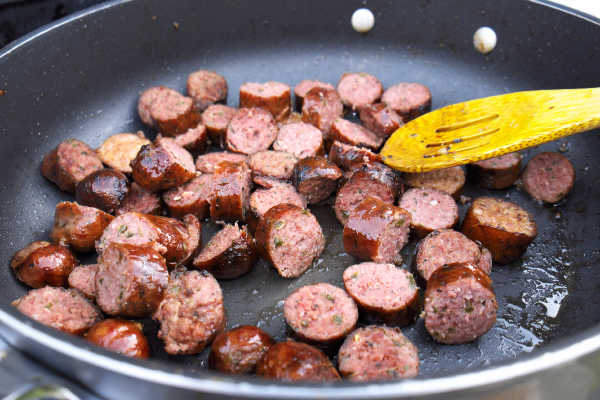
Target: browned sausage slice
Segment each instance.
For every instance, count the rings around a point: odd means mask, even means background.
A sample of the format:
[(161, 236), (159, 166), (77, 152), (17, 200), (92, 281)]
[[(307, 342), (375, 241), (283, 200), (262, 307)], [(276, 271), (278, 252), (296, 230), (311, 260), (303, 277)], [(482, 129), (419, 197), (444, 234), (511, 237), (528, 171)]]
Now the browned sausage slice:
[(213, 185), (213, 193), (210, 199), (210, 217), (215, 221), (223, 220), (226, 221), (244, 221), (246, 218), (252, 183), (251, 173), (250, 169), (246, 163), (234, 163), (226, 161), (222, 161), (217, 166), (215, 170)]
[(131, 212), (136, 212), (144, 214), (149, 214), (160, 215), (162, 211), (161, 197), (156, 193), (150, 191), (142, 187), (133, 181), (127, 194), (121, 202), (115, 213), (116, 216)]
[(421, 173), (408, 173), (404, 175), (405, 181), (411, 187), (427, 189), (436, 189), (447, 193), (456, 198), (459, 196), (466, 181), (466, 175), (464, 169), (460, 166), (453, 167)]
[(318, 156), (303, 158), (296, 164), (293, 171), (292, 180), (298, 191), (307, 201), (310, 204), (318, 203), (328, 198), (337, 188), (338, 181), (342, 176), (342, 171), (334, 164), (328, 161), (326, 158)]
[(67, 248), (62, 246), (49, 244), (48, 242), (33, 242), (26, 247), (15, 254), (12, 259), (10, 265), (18, 279), (30, 286), (34, 288), (39, 288), (47, 285), (56, 286), (66, 286), (69, 275), (78, 262), (74, 255)]
[(222, 152), (214, 152), (205, 154), (198, 157), (196, 161), (196, 169), (203, 173), (210, 174), (214, 173), (217, 165), (222, 161), (227, 161), (235, 163), (248, 163), (248, 158), (245, 154), (234, 153), (227, 151)]
[(186, 271), (180, 268), (171, 273), (166, 296), (153, 316), (160, 324), (158, 336), (164, 343), (166, 352), (170, 354), (198, 354), (225, 328), (226, 320), (222, 291), (217, 281), (206, 271)]
[(348, 336), (339, 350), (338, 359), (340, 371), (345, 378), (354, 381), (372, 381), (389, 380), (416, 377), (419, 372), (419, 364), (418, 349), (402, 333), (400, 329), (381, 326), (370, 325), (356, 330)]
[(367, 129), (357, 124), (341, 118), (338, 118), (333, 121), (331, 129), (328, 136), (329, 140), (336, 140), (356, 146), (365, 146), (374, 149), (378, 149), (383, 142), (383, 139)]
[(272, 81), (262, 83), (248, 82), (241, 85), (239, 95), (240, 107), (250, 108), (255, 107), (262, 108), (270, 112), (277, 121), (281, 121), (285, 119), (289, 116), (291, 108), (291, 94), (290, 87), (283, 83)]
[(307, 207), (307, 203), (303, 196), (301, 196), (291, 184), (280, 183), (269, 186), (271, 187), (256, 190), (251, 194), (249, 204), (250, 212), (248, 218), (248, 226), (250, 231), (254, 232), (259, 221), (266, 213), (270, 209), (276, 205), (285, 203), (295, 205), (303, 209)]
[(231, 151), (249, 155), (262, 150), (267, 150), (275, 140), (277, 136), (278, 126), (270, 113), (261, 108), (240, 108), (231, 120), (228, 126), (226, 137), (227, 148)]
[(222, 102), (227, 99), (228, 89), (228, 85), (226, 80), (224, 77), (213, 71), (205, 70), (199, 70), (189, 74), (187, 81), (187, 94), (194, 99), (194, 108), (199, 112), (204, 110), (213, 103)]
[(142, 331), (142, 325), (137, 322), (110, 318), (102, 321), (93, 326), (87, 333), (85, 337), (87, 341), (111, 351), (131, 357), (138, 358), (148, 358), (150, 353), (149, 345)]
[(381, 158), (370, 150), (366, 148), (351, 145), (338, 141), (334, 141), (330, 149), (329, 156), (329, 160), (345, 170), (353, 169), (353, 166), (373, 162), (381, 162)]
[(396, 112), (383, 103), (377, 103), (363, 106), (359, 109), (360, 113), (360, 118), (366, 128), (381, 137), (386, 138), (390, 136), (394, 132), (403, 125), (403, 120)]
[(68, 278), (68, 283), (70, 287), (79, 291), (89, 299), (94, 300), (96, 296), (95, 281), (98, 265), (96, 264), (92, 264), (90, 265), (81, 265), (74, 268)]
[(253, 176), (268, 177), (284, 181), (289, 181), (291, 178), (293, 169), (298, 160), (293, 154), (283, 151), (264, 150), (253, 154), (249, 158), (249, 165), (252, 171)]
[(335, 90), (334, 86), (328, 83), (323, 82), (315, 80), (303, 80), (295, 86), (294, 91), (295, 101), (295, 105), (297, 110), (301, 110), (303, 104), (304, 98), (308, 92), (314, 88), (321, 88), (331, 90)]
[(575, 171), (570, 161), (564, 156), (558, 153), (552, 152), (543, 152), (533, 157), (528, 163), (522, 175), (523, 188), (536, 200), (548, 203), (556, 203), (563, 199), (572, 189), (575, 181)]
[[(202, 124), (198, 124), (198, 125), (189, 129), (184, 133), (178, 135), (173, 138), (176, 144), (184, 148), (189, 151), (193, 155), (197, 155), (202, 153), (206, 150), (208, 143), (208, 137), (206, 127)], [(159, 134), (157, 137), (157, 140), (163, 136)]]
[(372, 75), (365, 73), (344, 73), (340, 79), (337, 86), (337, 90), (344, 105), (354, 110), (358, 109), (363, 106), (371, 104), (380, 99), (383, 92), (383, 87), (380, 81)]
[(403, 192), (403, 183), (399, 174), (388, 166), (379, 162), (367, 162), (369, 163), (357, 164), (353, 164), (351, 168), (344, 174), (343, 180), (348, 181), (355, 173), (364, 174), (374, 180), (382, 183), (389, 187), (393, 194), (394, 198)]
[(408, 211), (411, 216), (411, 226), (419, 239), (436, 230), (454, 227), (458, 222), (459, 217), (457, 204), (449, 194), (435, 189), (425, 189), (413, 188), (404, 193), (398, 205)]
[(533, 241), (537, 234), (537, 226), (532, 216), (521, 207), (511, 202), (491, 197), (481, 197), (474, 200), (463, 221), (462, 232), (472, 240), (481, 242), (491, 253), (494, 261), (504, 264), (517, 260), (526, 250), (529, 244)]
[(223, 148), (225, 147), (225, 141), (227, 128), (231, 120), (237, 111), (236, 108), (218, 104), (208, 106), (202, 115), (202, 121), (206, 128), (211, 141), (213, 145)]
[(132, 172), (131, 163), (135, 158), (142, 146), (152, 144), (145, 136), (141, 130), (136, 133), (121, 133), (113, 135), (104, 141), (102, 145), (98, 148), (97, 153), (101, 161), (106, 165), (114, 169), (128, 174)]
[(143, 123), (149, 126), (155, 126), (155, 122), (152, 117), (151, 113), (151, 109), (154, 102), (160, 97), (164, 95), (168, 92), (172, 90), (164, 86), (158, 86), (149, 88), (142, 92), (138, 100), (137, 108), (140, 119)]
[(60, 144), (44, 157), (41, 166), (41, 172), (44, 177), (53, 182), (63, 191), (74, 193), (76, 185), (88, 175), (93, 172), (103, 169), (102, 163), (94, 151), (87, 144), (75, 139), (68, 139)]
[(113, 214), (119, 207), (121, 202), (125, 197), (129, 190), (129, 182), (126, 176), (122, 172), (112, 169), (103, 169), (90, 174), (77, 184), (75, 194), (76, 201), (80, 204), (85, 206), (94, 207), (108, 213)]
[(521, 163), (521, 155), (515, 152), (492, 158), (476, 162), (470, 165), (471, 171), (479, 185), (485, 188), (494, 189), (504, 189), (509, 187), (519, 178)]
[(114, 218), (113, 216), (93, 207), (82, 206), (74, 202), (61, 202), (56, 206), (53, 229), (50, 235), (53, 242), (69, 247), (75, 251), (82, 252), (92, 251), (94, 249), (95, 241), (99, 239), (105, 229), (111, 222)]
[(169, 190), (163, 193), (163, 199), (169, 211), (169, 215), (176, 218), (183, 218), (186, 214), (191, 214), (195, 216), (199, 219), (203, 219), (209, 216), (209, 203), (213, 190), (213, 183), (214, 179), (212, 174), (199, 174), (197, 177), (181, 186)]
[(224, 373), (235, 374), (242, 374), (254, 372), (256, 365), (259, 361), (275, 342), (266, 332), (254, 326), (241, 326), (218, 335), (212, 343), (209, 358), (209, 363), (210, 367)]
[[(189, 129), (197, 125), (200, 121), (201, 117), (200, 113), (195, 110), (192, 98), (184, 96), (175, 90), (164, 88), (156, 93), (149, 106), (150, 116), (152, 122), (151, 126), (155, 126), (164, 136), (173, 136), (184, 133)], [(141, 103), (146, 92), (139, 98)]]
[(274, 150), (284, 151), (293, 154), (299, 159), (319, 155), (323, 153), (323, 135), (321, 131), (311, 124), (300, 122), (284, 124), (280, 129), (276, 140), (273, 144)]
[(324, 135), (328, 135), (331, 129), (334, 120), (343, 115), (343, 107), (339, 94), (334, 90), (317, 87), (312, 89), (305, 95), (302, 110), (302, 121), (313, 125), (323, 132)]
[(431, 110), (431, 91), (425, 86), (418, 83), (400, 83), (388, 88), (383, 94), (381, 101), (387, 105), (401, 116), (405, 122), (407, 122)]

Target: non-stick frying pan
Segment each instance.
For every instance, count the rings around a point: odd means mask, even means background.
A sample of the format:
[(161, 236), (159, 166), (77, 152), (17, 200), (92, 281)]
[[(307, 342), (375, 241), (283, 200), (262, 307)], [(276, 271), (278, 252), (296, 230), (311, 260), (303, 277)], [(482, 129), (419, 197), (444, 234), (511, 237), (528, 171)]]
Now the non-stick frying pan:
[[(13, 252), (31, 241), (47, 238), (56, 202), (70, 198), (41, 177), (38, 166), (44, 154), (65, 138), (76, 137), (95, 147), (111, 134), (144, 129), (134, 110), (139, 92), (150, 86), (164, 84), (183, 91), (187, 75), (196, 69), (215, 69), (227, 77), (230, 87), (229, 104), (237, 104), (237, 88), (245, 81), (277, 80), (293, 85), (306, 77), (336, 83), (343, 71), (366, 71), (379, 77), (386, 86), (401, 81), (419, 81), (431, 87), (435, 107), (468, 99), (519, 90), (600, 86), (600, 21), (536, 3), (515, 0), (373, 1), (262, 1), (140, 0), (109, 2), (39, 30), (0, 52), (0, 129), (0, 286), (0, 317), (2, 334), (14, 345), (80, 381), (98, 393), (113, 398), (196, 397), (200, 392), (211, 398), (401, 398), (417, 396), (475, 398), (503, 393), (514, 398), (534, 394), (557, 398), (587, 396), (596, 389), (600, 366), (600, 357), (593, 355), (600, 347), (600, 278), (597, 272), (600, 256), (600, 214), (595, 200), (600, 197), (600, 137), (593, 131), (527, 151), (525, 157), (542, 150), (563, 150), (576, 166), (577, 179), (574, 191), (558, 206), (540, 206), (518, 190), (491, 192), (468, 186), (465, 193), (471, 196), (486, 194), (510, 198), (534, 214), (540, 234), (521, 260), (510, 265), (494, 267), (492, 276), (499, 303), (498, 322), (490, 332), (473, 343), (457, 346), (436, 345), (426, 333), (421, 320), (403, 330), (420, 349), (421, 375), (413, 380), (365, 385), (316, 385), (267, 382), (250, 377), (222, 376), (205, 369), (206, 352), (199, 356), (175, 357), (166, 355), (155, 336), (156, 324), (144, 321), (154, 354), (152, 361), (134, 361), (88, 345), (85, 341), (44, 327), (17, 313), (9, 303), (26, 291), (9, 270), (8, 263)], [(257, 324), (280, 340), (287, 336), (281, 313), (282, 300), (296, 287), (324, 280), (340, 285), (342, 270), (356, 261), (342, 250), (340, 227), (328, 206), (313, 207), (327, 235), (327, 249), (317, 264), (297, 280), (282, 279), (266, 263), (260, 262), (250, 274), (238, 280), (222, 282), (230, 325)], [(473, 49), (472, 33), (483, 24), (494, 28), (499, 39), (496, 51), (484, 57)], [(375, 29), (364, 36), (353, 31), (349, 23), (352, 12), (360, 6), (368, 6), (376, 15)], [(405, 249), (406, 268), (411, 264), (413, 247)], [(208, 238), (216, 229), (209, 226), (203, 237)]]

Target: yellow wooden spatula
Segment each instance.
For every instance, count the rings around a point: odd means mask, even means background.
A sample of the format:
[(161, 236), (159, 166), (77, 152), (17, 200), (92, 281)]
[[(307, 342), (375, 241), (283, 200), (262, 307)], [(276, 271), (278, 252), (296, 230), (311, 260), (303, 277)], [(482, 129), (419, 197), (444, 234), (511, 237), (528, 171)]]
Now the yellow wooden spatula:
[(527, 91), (484, 98), (447, 106), (424, 115), (407, 123), (392, 134), (383, 147), (381, 155), (385, 163), (393, 168), (406, 172), (422, 172), (474, 162), (512, 152), (577, 133), (600, 127), (600, 88)]

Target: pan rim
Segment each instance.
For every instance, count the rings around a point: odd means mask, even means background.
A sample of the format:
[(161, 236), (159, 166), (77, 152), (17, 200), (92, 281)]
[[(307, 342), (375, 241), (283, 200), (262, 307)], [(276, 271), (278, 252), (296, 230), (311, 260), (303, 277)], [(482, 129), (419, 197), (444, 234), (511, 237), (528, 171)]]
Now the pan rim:
[[(318, 397), (344, 399), (356, 396), (356, 388), (361, 387), (361, 396), (376, 399), (401, 398), (449, 393), (512, 382), (540, 372), (565, 365), (600, 349), (600, 326), (590, 328), (566, 339), (558, 340), (541, 351), (519, 357), (515, 362), (506, 362), (482, 370), (443, 377), (382, 383), (356, 384), (345, 382), (329, 385), (304, 383), (300, 384), (276, 382), (259, 379), (235, 380), (231, 377), (208, 371), (204, 377), (167, 371), (168, 365), (160, 362), (158, 367), (150, 366), (148, 362), (128, 359), (101, 349), (88, 349), (77, 345), (77, 341), (68, 341), (69, 336), (46, 327), (23, 316), (14, 310), (0, 307), (0, 323), (31, 341), (64, 355), (104, 370), (149, 382), (203, 393), (269, 399), (281, 398), (288, 399)], [(111, 0), (72, 14), (54, 22), (41, 27), (10, 43), (0, 50), (0, 62), (14, 52), (47, 33), (62, 26), (110, 8), (135, 1), (131, 0)], [(600, 18), (548, 0), (524, 0), (529, 2), (552, 8), (600, 26)], [(290, 391), (280, 390), (283, 388), (294, 388)]]

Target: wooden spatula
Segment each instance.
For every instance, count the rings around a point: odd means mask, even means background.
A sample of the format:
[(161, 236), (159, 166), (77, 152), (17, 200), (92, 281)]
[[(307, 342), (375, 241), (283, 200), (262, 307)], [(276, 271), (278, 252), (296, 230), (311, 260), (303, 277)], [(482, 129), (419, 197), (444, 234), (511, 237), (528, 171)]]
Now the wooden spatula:
[(600, 88), (548, 90), (519, 92), (479, 99), (447, 106), (424, 115), (407, 123), (392, 134), (383, 147), (381, 155), (385, 163), (393, 168), (406, 172), (422, 172), (474, 162), (512, 152), (570, 135), (600, 127)]

